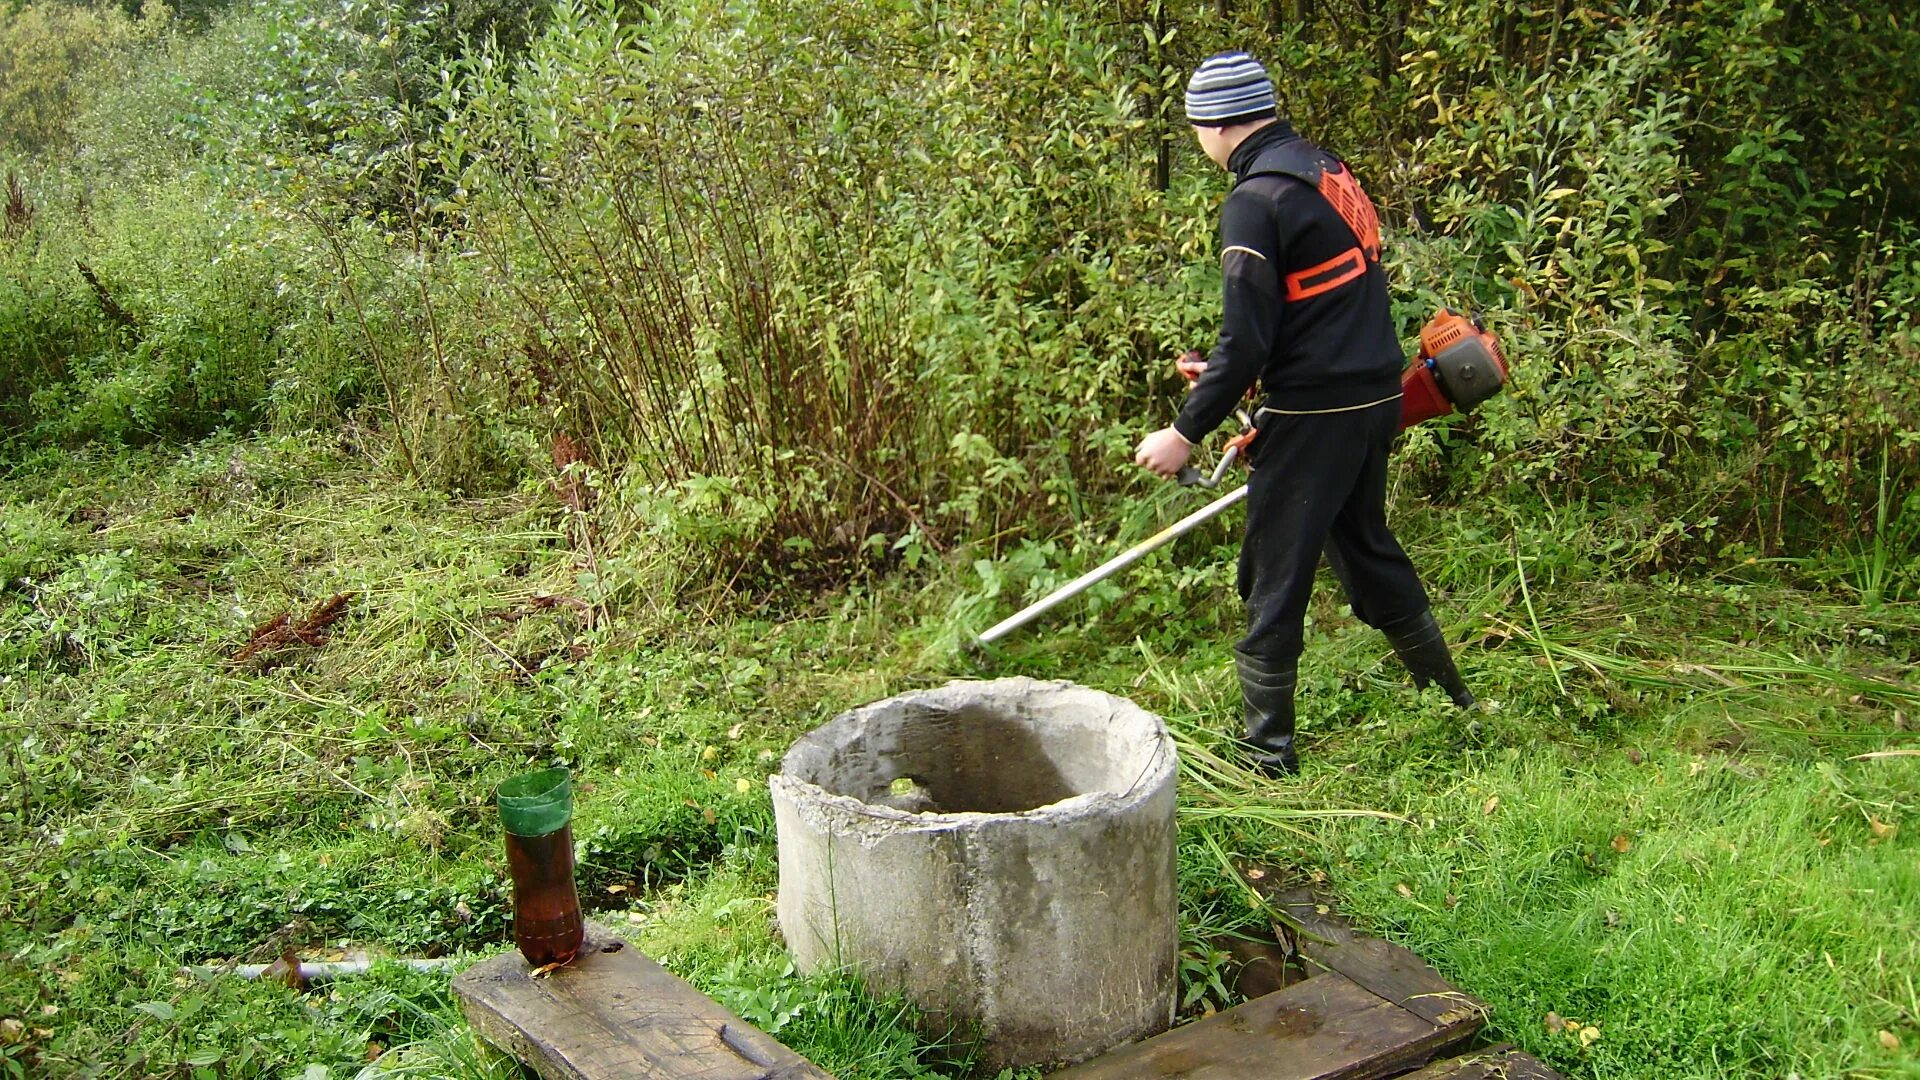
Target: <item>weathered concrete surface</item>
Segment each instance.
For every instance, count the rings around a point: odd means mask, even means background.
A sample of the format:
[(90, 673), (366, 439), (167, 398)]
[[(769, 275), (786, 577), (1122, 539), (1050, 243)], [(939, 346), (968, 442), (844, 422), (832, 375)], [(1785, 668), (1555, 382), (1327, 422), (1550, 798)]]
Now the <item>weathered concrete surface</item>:
[[(1160, 719), (1128, 701), (1067, 683), (1017, 679), (958, 683), (890, 699), (844, 714), (795, 743), (772, 782), (780, 862), (779, 919), (789, 947), (803, 971), (845, 965), (861, 973), (875, 991), (902, 991), (930, 1014), (931, 1023), (977, 1029), (984, 1057), (996, 1066), (1078, 1061), (1168, 1026), (1176, 994), (1175, 749)], [(902, 798), (890, 788), (903, 777), (917, 786)]]

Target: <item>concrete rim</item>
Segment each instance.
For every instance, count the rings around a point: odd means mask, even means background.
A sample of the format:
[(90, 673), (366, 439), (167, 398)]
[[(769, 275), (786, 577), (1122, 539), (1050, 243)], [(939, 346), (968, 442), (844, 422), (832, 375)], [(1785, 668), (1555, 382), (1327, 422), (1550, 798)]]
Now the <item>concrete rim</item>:
[[(885, 821), (892, 831), (933, 832), (964, 826), (976, 829), (1002, 822), (1030, 822), (1036, 819), (1119, 813), (1144, 804), (1175, 779), (1177, 755), (1173, 739), (1159, 718), (1129, 700), (1063, 680), (1035, 680), (1024, 676), (992, 680), (959, 680), (843, 712), (796, 742), (783, 759), (780, 771), (769, 778), (770, 786), (794, 798), (852, 816)], [(984, 686), (1027, 701), (1054, 696), (1103, 699), (1118, 736), (1153, 742), (1142, 754), (1148, 761), (1124, 791), (1099, 790), (1083, 792), (1026, 810), (1006, 812), (911, 812), (834, 792), (794, 773), (807, 767), (805, 759), (834, 737), (908, 701), (940, 707), (942, 698), (976, 696)]]

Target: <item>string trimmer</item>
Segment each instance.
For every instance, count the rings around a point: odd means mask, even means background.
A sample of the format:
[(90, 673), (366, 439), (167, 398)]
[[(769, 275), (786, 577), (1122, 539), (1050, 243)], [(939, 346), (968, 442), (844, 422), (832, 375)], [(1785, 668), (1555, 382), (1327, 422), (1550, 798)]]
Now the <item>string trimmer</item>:
[[(1508, 368), (1497, 342), (1478, 320), (1444, 307), (1421, 331), (1419, 354), (1403, 374), (1401, 430), (1456, 411), (1467, 412), (1496, 393), (1508, 379)], [(1243, 484), (989, 628), (974, 639), (975, 648), (988, 646), (1213, 518), (1244, 499), (1249, 489)], [(1234, 412), (1241, 429), (1228, 441), (1215, 468), (1206, 476), (1190, 465), (1181, 469), (1175, 480), (1183, 487), (1217, 488), (1234, 462), (1242, 458), (1258, 432), (1244, 405)], [(1191, 350), (1178, 366), (1191, 384), (1198, 377), (1188, 369), (1197, 365), (1201, 354)]]

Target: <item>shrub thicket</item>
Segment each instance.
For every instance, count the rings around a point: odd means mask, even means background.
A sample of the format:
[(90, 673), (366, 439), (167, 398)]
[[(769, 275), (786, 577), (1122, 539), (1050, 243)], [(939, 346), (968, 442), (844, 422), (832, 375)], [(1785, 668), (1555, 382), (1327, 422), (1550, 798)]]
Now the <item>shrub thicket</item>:
[[(17, 438), (166, 437), (355, 410), (390, 429), (398, 467), (423, 482), (473, 489), (556, 468), (586, 469), (656, 529), (759, 558), (841, 559), (1079, 521), (1090, 499), (1138, 482), (1122, 463), (1133, 437), (1172, 412), (1171, 352), (1204, 341), (1216, 303), (1210, 212), (1223, 183), (1189, 148), (1177, 101), (1184, 72), (1214, 48), (1244, 45), (1270, 59), (1299, 126), (1349, 155), (1385, 210), (1399, 318), (1408, 335), (1437, 302), (1472, 304), (1509, 340), (1517, 391), (1468, 420), (1426, 428), (1409, 438), (1412, 475), (1430, 496), (1584, 505), (1609, 521), (1620, 552), (1642, 566), (1700, 553), (1858, 547), (1914, 471), (1918, 152), (1917, 22), (1895, 5), (1652, 4), (1386, 3), (861, 4), (695, 0), (663, 9), (563, 0), (540, 22), (519, 8), (261, 0), (221, 15), (206, 32), (154, 34), (138, 74), (100, 87), (72, 122), (76, 151), (15, 158), (41, 211), (4, 244), (5, 419)], [(1910, 512), (1894, 504), (1881, 538), (1914, 532)]]
[(130, 17), (120, 6), (106, 3), (69, 4), (57, 2), (0, 6), (0, 152), (36, 149), (63, 140), (76, 114), (86, 106), (88, 86), (121, 69), (142, 44), (159, 37), (170, 20), (171, 9), (156, 0), (140, 6), (138, 18)]

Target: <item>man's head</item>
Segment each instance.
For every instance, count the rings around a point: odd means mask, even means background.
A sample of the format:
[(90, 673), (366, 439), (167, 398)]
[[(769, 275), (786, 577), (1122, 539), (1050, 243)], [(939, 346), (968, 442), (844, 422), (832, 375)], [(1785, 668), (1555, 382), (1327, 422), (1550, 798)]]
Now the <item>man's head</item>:
[(1202, 63), (1190, 80), (1185, 95), (1186, 115), (1205, 154), (1222, 168), (1227, 168), (1231, 154), (1248, 135), (1274, 121), (1278, 112), (1272, 81), (1261, 63), (1245, 52), (1233, 51), (1214, 55)]

